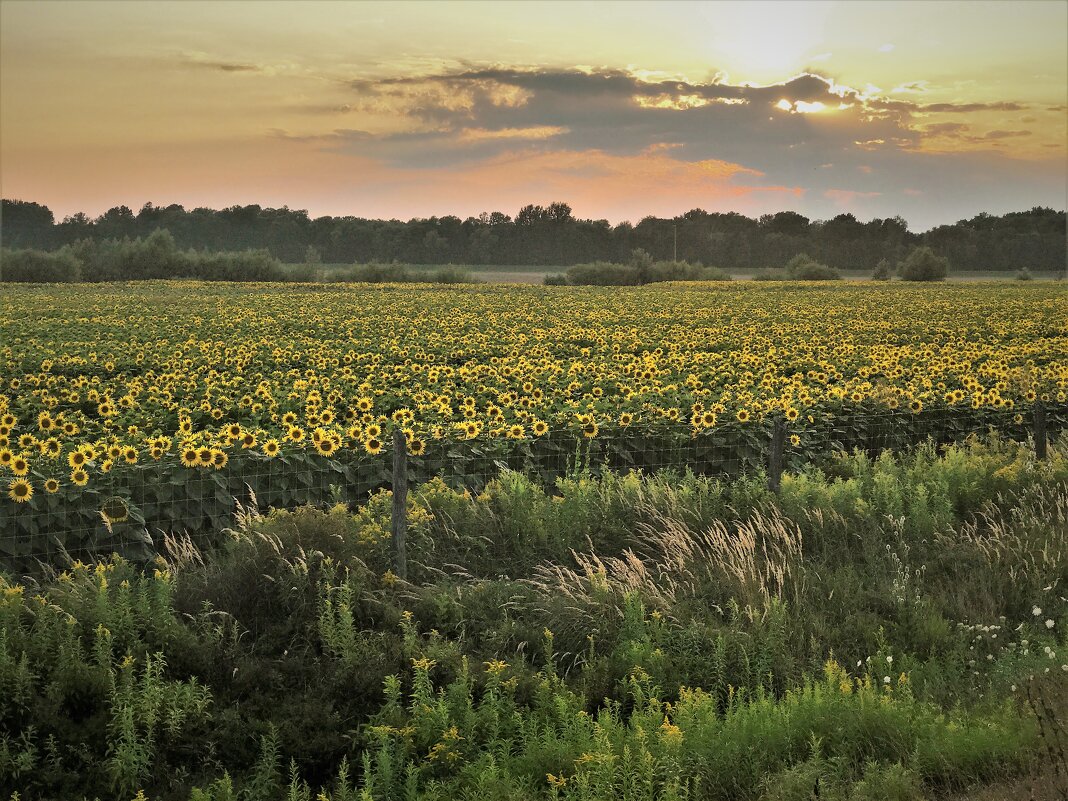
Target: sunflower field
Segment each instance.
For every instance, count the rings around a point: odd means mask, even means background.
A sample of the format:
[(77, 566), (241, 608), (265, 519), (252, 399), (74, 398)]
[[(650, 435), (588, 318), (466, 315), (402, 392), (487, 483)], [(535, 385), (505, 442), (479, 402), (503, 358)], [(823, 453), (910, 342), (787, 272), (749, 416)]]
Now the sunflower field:
[(0, 301), (0, 559), (16, 561), (122, 542), (127, 550), (150, 545), (148, 529), (201, 531), (226, 519), (250, 489), (263, 506), (351, 500), (389, 483), (389, 444), (397, 427), (405, 432), (414, 480), (446, 472), (460, 484), (477, 485), (502, 467), (533, 468), (550, 477), (581, 461), (651, 469), (666, 465), (729, 472), (761, 465), (774, 419), (787, 426), (787, 463), (796, 466), (833, 447), (889, 448), (929, 435), (946, 442), (991, 427), (1026, 437), (1035, 401), (1044, 402), (1054, 431), (1068, 420), (1068, 295), (1061, 284), (845, 285), (722, 283), (606, 288), (215, 284), (178, 281), (8, 288)]

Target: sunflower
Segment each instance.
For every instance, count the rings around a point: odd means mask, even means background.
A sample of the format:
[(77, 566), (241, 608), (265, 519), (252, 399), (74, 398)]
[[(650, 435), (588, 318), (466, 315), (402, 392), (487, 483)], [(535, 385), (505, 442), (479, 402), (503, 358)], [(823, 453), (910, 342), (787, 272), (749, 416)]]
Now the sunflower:
[(211, 465), (217, 470), (223, 469), (228, 463), (229, 457), (226, 452), (217, 448), (211, 449)]
[(912, 413), (917, 414), (922, 411), (923, 407), (923, 402), (917, 398), (910, 401), (909, 408)]
[(10, 462), (9, 466), (15, 476), (25, 476), (29, 471), (29, 463), (27, 459), (21, 455), (16, 455)]
[(535, 420), (532, 424), (532, 431), (537, 436), (542, 436), (550, 429), (547, 423), (541, 420)]
[(254, 448), (257, 443), (257, 439), (254, 433), (250, 432), (244, 432), (240, 439), (241, 447), (244, 449)]
[(29, 481), (20, 477), (10, 482), (8, 494), (11, 499), (17, 503), (21, 503), (29, 501), (33, 495), (33, 488)]
[(790, 445), (793, 447), (797, 447), (800, 445), (801, 441), (800, 437), (796, 434), (792, 434), (789, 438)]
[(210, 466), (213, 462), (213, 456), (212, 449), (206, 446), (202, 446), (196, 450), (196, 465), (205, 467)]
[(9, 467), (14, 458), (14, 454), (7, 448), (0, 448), (0, 465), (7, 466)]
[(280, 454), (280, 445), (278, 441), (272, 438), (267, 440), (262, 447), (263, 454), (269, 458), (274, 458)]
[(736, 413), (736, 418), (739, 422), (744, 423), (748, 421), (751, 416), (749, 410), (742, 408), (744, 409), (739, 409)]
[(421, 456), (425, 453), (426, 445), (424, 441), (414, 437), (408, 445), (408, 452), (414, 456)]
[(506, 435), (508, 439), (522, 440), (525, 436), (525, 430), (523, 426), (515, 424), (510, 426)]
[(286, 437), (290, 441), (294, 443), (298, 443), (304, 440), (305, 434), (302, 428), (294, 426), (288, 429)]
[(190, 468), (196, 467), (198, 464), (198, 453), (196, 448), (190, 447), (184, 447), (179, 455), (179, 460), (183, 467)]
[(47, 493), (52, 494), (58, 491), (60, 487), (59, 481), (54, 478), (48, 478), (44, 483), (44, 489)]
[(77, 468), (71, 472), (70, 479), (76, 486), (85, 486), (88, 482), (88, 473), (82, 468)]
[(123, 452), (123, 458), (126, 463), (133, 464), (137, 462), (138, 458), (138, 451), (132, 446), (127, 446)]
[(622, 427), (626, 427), (630, 425), (633, 421), (633, 417), (630, 413), (622, 412), (619, 418), (619, 425)]
[(591, 439), (597, 436), (599, 429), (598, 424), (591, 419), (582, 426), (583, 436), (588, 439)]
[(330, 456), (336, 451), (336, 445), (334, 440), (329, 437), (322, 437), (319, 442), (315, 443), (315, 447), (318, 453), (323, 456)]
[(367, 453), (371, 455), (377, 455), (383, 451), (383, 443), (378, 439), (374, 437), (371, 437), (364, 442), (364, 448)]

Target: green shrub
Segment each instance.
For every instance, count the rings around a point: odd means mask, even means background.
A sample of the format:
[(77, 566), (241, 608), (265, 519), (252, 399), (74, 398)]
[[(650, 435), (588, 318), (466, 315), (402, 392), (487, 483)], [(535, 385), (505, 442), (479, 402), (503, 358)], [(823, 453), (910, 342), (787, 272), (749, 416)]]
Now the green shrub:
[(1021, 281), (1029, 281), (1033, 279), (1032, 273), (1025, 267), (1018, 272), (1016, 276), (1016, 280)]
[(336, 274), (335, 280), (356, 283), (421, 283), (466, 284), (479, 282), (472, 275), (469, 270), (451, 265), (444, 266), (431, 271), (415, 268), (397, 263), (370, 263), (355, 265)]
[(210, 281), (280, 281), (286, 277), (281, 264), (266, 251), (222, 252), (204, 253), (180, 250), (167, 230), (156, 230), (146, 238), (96, 241), (82, 240), (70, 246), (69, 250), (80, 263), (82, 280), (93, 282), (183, 278)]
[(785, 266), (786, 275), (791, 280), (819, 281), (826, 280), (838, 280), (842, 277), (838, 270), (816, 261), (804, 253), (794, 256)]
[(650, 281), (656, 282), (669, 281), (720, 281), (731, 280), (730, 275), (724, 271), (713, 267), (705, 267), (682, 261), (660, 261), (653, 264), (649, 271)]
[(569, 285), (568, 276), (565, 274), (547, 274), (543, 280), (543, 284), (547, 286), (565, 286)]
[(584, 264), (575, 265), (567, 269), (567, 279), (569, 284), (579, 286), (583, 285), (606, 286), (630, 286), (639, 284), (639, 275), (638, 270), (635, 266), (606, 262), (595, 262)]
[(947, 277), (949, 265), (947, 258), (936, 255), (930, 247), (923, 246), (915, 248), (898, 265), (898, 272), (902, 280), (915, 282), (940, 281)]
[(884, 281), (888, 281), (892, 278), (893, 268), (888, 260), (884, 258), (880, 260), (875, 269), (872, 276), (873, 280)]
[(81, 264), (67, 248), (52, 252), (29, 249), (0, 249), (0, 281), (7, 282), (42, 283), (76, 282), (81, 279)]

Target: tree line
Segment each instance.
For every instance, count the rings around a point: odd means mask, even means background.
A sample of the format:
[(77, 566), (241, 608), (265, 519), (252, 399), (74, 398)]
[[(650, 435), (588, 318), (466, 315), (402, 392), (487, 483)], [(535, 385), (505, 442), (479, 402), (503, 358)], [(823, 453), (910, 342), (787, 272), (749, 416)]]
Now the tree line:
[(735, 270), (783, 266), (799, 252), (835, 269), (874, 270), (883, 259), (896, 263), (917, 247), (927, 246), (955, 271), (1019, 270), (1064, 271), (1068, 237), (1065, 212), (1043, 207), (998, 216), (985, 213), (920, 233), (911, 232), (901, 216), (862, 222), (851, 214), (840, 214), (829, 220), (813, 220), (790, 210), (753, 218), (733, 212), (715, 214), (697, 208), (675, 218), (646, 217), (636, 224), (576, 218), (567, 203), (523, 206), (513, 217), (497, 210), (465, 219), (449, 216), (412, 219), (407, 221), (324, 216), (313, 218), (304, 210), (265, 208), (258, 205), (235, 206), (219, 210), (146, 204), (137, 212), (126, 206), (116, 206), (94, 219), (80, 212), (57, 222), (49, 207), (32, 202), (3, 199), (0, 209), (0, 234), (4, 248), (55, 250), (78, 242), (145, 239), (156, 230), (168, 230), (179, 249), (207, 252), (261, 250), (283, 263), (375, 263), (566, 266), (600, 261), (626, 263), (637, 248), (657, 259)]

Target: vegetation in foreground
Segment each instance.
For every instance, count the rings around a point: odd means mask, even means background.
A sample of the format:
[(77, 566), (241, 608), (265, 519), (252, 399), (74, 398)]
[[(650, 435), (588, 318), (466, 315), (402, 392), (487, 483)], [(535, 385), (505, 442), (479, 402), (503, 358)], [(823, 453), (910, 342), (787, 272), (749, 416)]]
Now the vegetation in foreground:
[(780, 497), (769, 495), (759, 476), (727, 483), (688, 475), (570, 475), (549, 495), (519, 474), (506, 474), (476, 497), (434, 481), (409, 495), (411, 583), (401, 582), (388, 570), (388, 493), (362, 506), (261, 514), (247, 506), (221, 548), (203, 552), (179, 537), (169, 541), (169, 556), (142, 567), (122, 560), (74, 566), (50, 579), (0, 582), (0, 789), (18, 798), (222, 799), (811, 799), (928, 799), (1004, 777), (1051, 770), (1051, 753), (1063, 770), (1063, 702), (1068, 673), (1068, 440), (1061, 438), (1043, 463), (1024, 445), (994, 441), (871, 459), (858, 454), (784, 479)]

